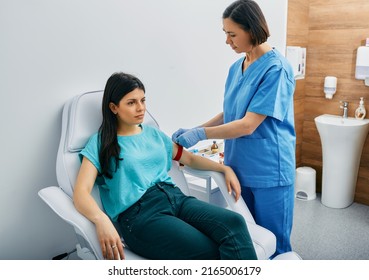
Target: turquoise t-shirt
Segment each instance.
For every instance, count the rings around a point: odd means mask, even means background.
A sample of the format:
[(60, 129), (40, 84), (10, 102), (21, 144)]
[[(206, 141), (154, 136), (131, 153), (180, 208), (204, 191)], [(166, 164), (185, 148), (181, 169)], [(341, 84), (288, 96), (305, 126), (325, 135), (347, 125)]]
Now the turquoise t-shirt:
[(225, 163), (233, 168), (239, 179), (242, 186), (257, 187), (263, 188), (289, 185), (294, 183), (295, 177), (295, 139), (293, 97), (295, 86), (295, 82), (292, 68), (287, 61), (277, 50), (274, 49), (266, 53), (253, 63), (243, 73), (242, 69), (243, 57), (231, 66), (226, 83), (223, 108), (224, 114), (224, 124), (243, 118), (248, 111), (268, 116), (251, 135), (246, 135), (238, 138), (225, 140)]
[[(113, 178), (110, 179), (104, 176), (102, 182), (98, 184), (99, 186), (101, 200), (104, 208), (109, 217), (115, 222), (120, 214), (140, 199), (147, 189), (160, 182), (174, 183), (168, 174), (172, 164), (172, 140), (161, 131), (153, 127), (145, 125), (141, 125), (142, 129), (141, 133), (130, 136), (118, 136), (118, 143), (121, 149), (120, 158), (124, 159), (120, 161), (118, 170), (113, 174)], [(99, 156), (98, 133), (95, 133), (89, 140), (85, 147), (80, 154), (90, 160), (97, 169), (101, 174), (101, 167), (99, 161)]]

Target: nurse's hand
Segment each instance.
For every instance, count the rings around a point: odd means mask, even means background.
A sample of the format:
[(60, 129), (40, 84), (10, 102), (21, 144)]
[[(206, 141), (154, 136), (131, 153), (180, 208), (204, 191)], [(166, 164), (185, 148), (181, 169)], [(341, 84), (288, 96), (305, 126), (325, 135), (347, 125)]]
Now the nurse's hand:
[(186, 148), (192, 147), (193, 146), (200, 141), (207, 139), (206, 132), (205, 134), (205, 129), (202, 127), (198, 127), (186, 131), (176, 138), (175, 142), (182, 146)]
[(181, 128), (179, 129), (175, 132), (172, 134), (172, 141), (175, 143), (177, 143), (177, 138), (184, 133), (190, 130), (191, 129), (187, 129)]

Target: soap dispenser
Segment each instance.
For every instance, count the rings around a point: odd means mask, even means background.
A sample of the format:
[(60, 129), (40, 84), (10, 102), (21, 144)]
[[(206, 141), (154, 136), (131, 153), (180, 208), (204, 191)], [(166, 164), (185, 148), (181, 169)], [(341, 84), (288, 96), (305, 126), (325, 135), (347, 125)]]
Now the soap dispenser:
[(358, 119), (364, 119), (366, 114), (366, 110), (364, 106), (364, 104), (363, 97), (360, 98), (359, 106), (355, 111), (355, 118)]
[(356, 66), (355, 71), (355, 78), (360, 80), (364, 80), (369, 77), (369, 38), (367, 38), (366, 41), (365, 46), (360, 46), (357, 50)]

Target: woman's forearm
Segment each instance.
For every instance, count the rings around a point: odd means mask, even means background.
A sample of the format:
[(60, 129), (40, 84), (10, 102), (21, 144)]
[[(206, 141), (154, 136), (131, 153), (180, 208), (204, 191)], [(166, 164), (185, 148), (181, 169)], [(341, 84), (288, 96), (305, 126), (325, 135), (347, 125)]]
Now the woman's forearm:
[(241, 193), (241, 189), (239, 181), (236, 175), (232, 169), (228, 166), (219, 163), (198, 155), (191, 154), (186, 151), (184, 154), (183, 160), (180, 162), (194, 169), (203, 170), (208, 170), (220, 172), (224, 174), (226, 182), (226, 186), (230, 194), (234, 191), (234, 195), (236, 202), (239, 198)]
[(73, 197), (74, 204), (77, 210), (88, 219), (95, 224), (102, 220), (101, 219), (105, 218), (106, 214), (102, 211), (91, 194), (80, 191), (79, 193), (78, 191), (74, 193), (74, 199)]
[(225, 173), (227, 167), (214, 161), (204, 157), (190, 153), (191, 152), (184, 151), (181, 159), (180, 160), (181, 163), (185, 165), (194, 169), (215, 171)]
[(92, 222), (96, 224), (105, 214), (100, 208), (91, 194), (92, 189), (97, 175), (97, 171), (95, 167), (89, 160), (84, 157), (81, 166), (79, 173), (77, 177), (74, 189), (73, 197), (73, 201), (75, 206), (77, 210)]

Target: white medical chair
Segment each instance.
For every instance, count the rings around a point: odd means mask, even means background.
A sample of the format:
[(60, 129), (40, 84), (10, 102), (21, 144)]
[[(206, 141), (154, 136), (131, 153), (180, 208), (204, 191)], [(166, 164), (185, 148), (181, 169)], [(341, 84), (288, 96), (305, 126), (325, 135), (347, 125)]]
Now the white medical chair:
[[(42, 199), (56, 214), (73, 227), (76, 233), (78, 243), (76, 246), (78, 256), (82, 259), (103, 259), (102, 253), (95, 228), (95, 225), (76, 210), (72, 200), (74, 184), (81, 164), (78, 154), (84, 147), (90, 136), (97, 131), (102, 121), (101, 105), (102, 101), (103, 91), (95, 91), (78, 95), (67, 102), (64, 106), (62, 116), (62, 129), (59, 147), (57, 155), (56, 170), (58, 186), (50, 186), (40, 190), (38, 193)], [(222, 173), (194, 170), (189, 168), (185, 168), (185, 172), (194, 176), (205, 177), (210, 176), (215, 182), (219, 188), (229, 208), (243, 215), (247, 223), (248, 227), (259, 260), (260, 259), (269, 259), (275, 251), (276, 247), (276, 238), (274, 234), (268, 230), (256, 224), (245, 203), (241, 198), (236, 204), (234, 198), (228, 193)], [(191, 194), (187, 184), (186, 179), (178, 163), (173, 161), (173, 165), (170, 174), (175, 182), (185, 194)], [(276, 259), (301, 259), (298, 255), (293, 252), (277, 256)], [(146, 112), (144, 123), (158, 127), (157, 123), (150, 113)], [(126, 259), (145, 259), (131, 251), (126, 247), (125, 252)], [(102, 210), (98, 187), (94, 186), (92, 193)]]

